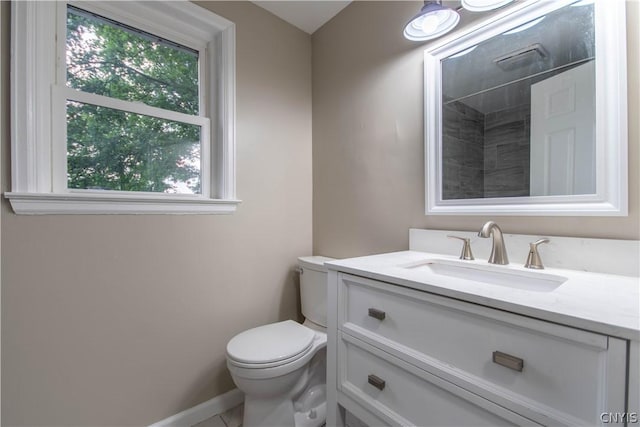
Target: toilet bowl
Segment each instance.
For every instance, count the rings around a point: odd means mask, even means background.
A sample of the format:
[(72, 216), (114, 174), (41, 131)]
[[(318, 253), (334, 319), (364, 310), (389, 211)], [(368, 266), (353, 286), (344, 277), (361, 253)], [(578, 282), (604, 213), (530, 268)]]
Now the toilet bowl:
[(326, 270), (322, 264), (331, 258), (321, 257), (299, 257), (302, 311), (308, 317), (303, 324), (288, 320), (257, 327), (240, 333), (231, 339), (227, 345), (227, 366), (237, 387), (245, 393), (243, 427), (267, 426), (290, 427), (321, 427), (326, 421)]

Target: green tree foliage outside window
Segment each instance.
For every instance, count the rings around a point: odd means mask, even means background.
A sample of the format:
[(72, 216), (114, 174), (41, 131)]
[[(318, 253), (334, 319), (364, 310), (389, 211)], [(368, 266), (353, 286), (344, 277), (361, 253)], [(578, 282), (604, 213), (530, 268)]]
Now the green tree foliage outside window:
[[(200, 126), (157, 118), (75, 101), (67, 101), (67, 188), (176, 193), (200, 193), (201, 178), (200, 163)], [(67, 16), (66, 56), (67, 67), (67, 86), (82, 91), (132, 102), (139, 102), (158, 108), (191, 115), (199, 115), (198, 52), (99, 17), (69, 6)]]

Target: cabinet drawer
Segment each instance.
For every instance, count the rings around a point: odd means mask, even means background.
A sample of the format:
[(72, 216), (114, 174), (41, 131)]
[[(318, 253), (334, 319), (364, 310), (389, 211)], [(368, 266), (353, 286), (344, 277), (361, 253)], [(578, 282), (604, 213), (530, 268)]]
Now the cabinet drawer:
[(510, 411), (411, 365), (343, 333), (339, 349), (339, 378), (342, 391), (368, 410), (372, 412), (390, 425), (441, 426), (494, 426), (539, 425)]
[(604, 336), (401, 287), (345, 274), (340, 277), (339, 329), (472, 391), (489, 397), (497, 403), (544, 424), (600, 424), (600, 413), (624, 409), (624, 394), (607, 392), (612, 384), (623, 387), (626, 370), (625, 366), (626, 342)]

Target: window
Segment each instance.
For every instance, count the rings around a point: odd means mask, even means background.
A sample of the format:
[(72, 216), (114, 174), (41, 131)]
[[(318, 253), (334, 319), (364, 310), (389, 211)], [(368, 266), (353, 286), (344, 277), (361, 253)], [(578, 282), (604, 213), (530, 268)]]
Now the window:
[[(209, 120), (199, 116), (199, 52), (68, 5), (66, 25), (66, 87), (73, 90), (65, 90), (66, 116), (67, 188), (197, 194), (201, 193), (201, 153), (207, 142)], [(113, 102), (114, 99), (128, 102)]]
[(6, 194), (16, 213), (228, 213), (234, 211), (238, 202), (235, 198), (234, 89), (234, 27), (232, 23), (190, 2), (92, 2), (14, 2), (12, 9), (13, 53), (12, 79), (12, 192)]

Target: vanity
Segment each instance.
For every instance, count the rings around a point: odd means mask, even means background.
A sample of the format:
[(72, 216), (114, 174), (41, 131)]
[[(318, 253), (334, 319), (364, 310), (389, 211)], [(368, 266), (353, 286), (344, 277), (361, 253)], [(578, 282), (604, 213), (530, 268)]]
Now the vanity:
[[(548, 267), (540, 271), (522, 267), (527, 247), (535, 236), (505, 236), (514, 263), (506, 265), (487, 264), (488, 243), (470, 233), (455, 232), (471, 239), (474, 251), (479, 253), (477, 260), (459, 260), (457, 251), (460, 246), (445, 237), (452, 232), (411, 229), (410, 250), (329, 262), (328, 338), (328, 426), (350, 424), (407, 426), (590, 425), (637, 423), (639, 408), (640, 288), (633, 256), (638, 256), (638, 242), (589, 239), (551, 238), (548, 251), (542, 252)], [(607, 273), (607, 260), (591, 262), (596, 272), (585, 271), (579, 260), (569, 260), (564, 269), (553, 267), (563, 262), (560, 254), (580, 246), (584, 264), (603, 252), (628, 252), (626, 276)], [(347, 412), (358, 420), (346, 421)]]
[[(408, 251), (328, 262), (327, 426), (465, 426), (542, 425), (546, 426), (637, 425), (640, 421), (640, 324), (639, 241), (511, 235), (490, 251), (489, 234), (498, 243), (493, 223), (488, 223), (478, 232), (411, 230)], [(429, 44), (425, 52), (425, 211), (427, 215), (487, 215), (534, 216), (628, 216), (625, 2), (579, 0), (523, 1), (495, 11), (481, 22)], [(449, 233), (470, 241), (472, 251), (460, 248), (460, 241), (446, 238)]]

